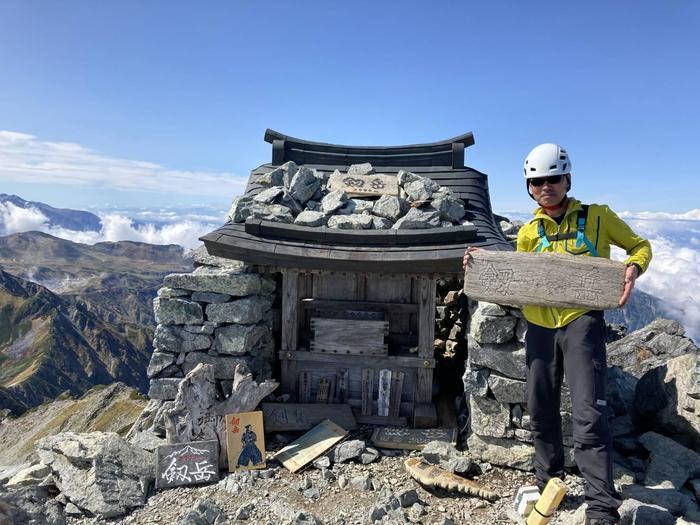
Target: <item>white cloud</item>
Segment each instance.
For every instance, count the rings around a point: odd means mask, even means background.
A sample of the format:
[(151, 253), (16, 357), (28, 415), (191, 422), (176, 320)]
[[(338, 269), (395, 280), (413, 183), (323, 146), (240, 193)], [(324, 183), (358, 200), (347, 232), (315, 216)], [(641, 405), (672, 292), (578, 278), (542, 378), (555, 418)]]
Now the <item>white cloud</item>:
[(113, 188), (117, 190), (150, 191), (169, 194), (213, 196), (241, 194), (248, 179), (228, 173), (197, 171), (175, 170), (150, 162), (117, 158), (102, 155), (79, 144), (64, 142), (43, 141), (30, 134), (0, 130), (0, 180), (90, 187)]
[(694, 209), (683, 213), (653, 212), (635, 212), (623, 211), (618, 214), (621, 218), (628, 219), (653, 220), (676, 221), (700, 221), (700, 209)]
[(99, 214), (102, 222), (102, 228), (99, 232), (89, 231), (75, 231), (60, 227), (51, 227), (48, 220), (39, 210), (32, 208), (23, 209), (8, 202), (0, 204), (0, 233), (6, 235), (28, 231), (41, 231), (57, 237), (85, 244), (93, 244), (104, 241), (119, 241), (126, 240), (156, 244), (179, 244), (187, 250), (200, 246), (199, 237), (221, 226), (225, 220), (201, 221), (172, 217), (170, 222), (165, 224), (156, 224), (152, 223), (136, 224), (130, 217), (117, 213), (109, 213)]
[(37, 230), (42, 232), (48, 223), (48, 219), (39, 211), (33, 208), (24, 208), (18, 207), (10, 202), (0, 202), (0, 234), (7, 235), (14, 233)]

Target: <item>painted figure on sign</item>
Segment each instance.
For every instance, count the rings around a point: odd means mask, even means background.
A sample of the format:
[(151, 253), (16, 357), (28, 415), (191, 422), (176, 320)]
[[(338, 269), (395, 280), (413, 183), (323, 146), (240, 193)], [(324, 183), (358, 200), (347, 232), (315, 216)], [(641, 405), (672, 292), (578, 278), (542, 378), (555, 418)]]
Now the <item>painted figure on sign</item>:
[(253, 430), (251, 425), (245, 425), (245, 430), (241, 437), (241, 442), (243, 446), (237, 462), (237, 466), (246, 466), (250, 463), (254, 465), (261, 463), (263, 461), (261, 452), (256, 444), (257, 440), (257, 436)]

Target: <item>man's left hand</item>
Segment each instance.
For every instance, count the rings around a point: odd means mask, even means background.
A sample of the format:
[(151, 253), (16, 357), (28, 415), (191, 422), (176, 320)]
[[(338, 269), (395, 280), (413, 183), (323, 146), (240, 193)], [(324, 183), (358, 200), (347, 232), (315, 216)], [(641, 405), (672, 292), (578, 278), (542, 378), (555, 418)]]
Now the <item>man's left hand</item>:
[(626, 269), (624, 283), (624, 289), (621, 297), (619, 302), (619, 306), (623, 307), (629, 299), (635, 284), (636, 279), (638, 276), (638, 270), (635, 264), (630, 264)]

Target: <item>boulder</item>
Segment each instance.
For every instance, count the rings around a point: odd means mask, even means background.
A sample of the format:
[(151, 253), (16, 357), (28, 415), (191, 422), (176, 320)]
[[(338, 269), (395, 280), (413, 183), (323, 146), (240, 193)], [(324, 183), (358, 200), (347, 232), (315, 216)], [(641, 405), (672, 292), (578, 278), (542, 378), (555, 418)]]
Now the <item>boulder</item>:
[(432, 207), (439, 211), (443, 220), (454, 222), (459, 222), (464, 215), (465, 211), (464, 205), (461, 199), (450, 196), (444, 196), (446, 197), (434, 198), (431, 203)]
[(391, 229), (393, 225), (392, 221), (386, 218), (373, 216), (372, 219), (372, 229), (379, 230), (384, 230)]
[(472, 396), (470, 399), (470, 415), (471, 431), (477, 435), (499, 438), (511, 437), (512, 435), (510, 424), (510, 411), (507, 405), (504, 405), (493, 399), (486, 397), (478, 397)]
[(360, 164), (355, 164), (350, 166), (347, 172), (347, 175), (352, 176), (363, 176), (370, 175), (375, 173), (375, 169), (373, 167), (370, 163), (364, 163)]
[(251, 209), (254, 205), (254, 201), (252, 197), (246, 195), (235, 197), (228, 213), (228, 219), (236, 223), (243, 223), (251, 214)]
[(490, 373), (490, 369), (471, 369), (467, 367), (463, 376), (462, 379), (464, 386), (465, 395), (470, 395), (480, 397), (485, 397), (488, 393), (488, 383), (487, 379)]
[(279, 204), (263, 204), (258, 202), (254, 202), (249, 209), (249, 217), (266, 221), (286, 223), (289, 224), (294, 222), (294, 215), (289, 207)]
[(509, 439), (503, 439), (479, 436), (473, 433), (467, 440), (467, 444), (470, 454), (474, 457), (492, 464), (527, 471), (532, 470), (534, 465), (534, 446)]
[(472, 337), (468, 335), (468, 367), (487, 368), (495, 370), (508, 377), (516, 379), (525, 380), (526, 376), (525, 349), (522, 344), (515, 342), (511, 342), (504, 344), (480, 344)]
[[(212, 338), (205, 333), (198, 334), (192, 332), (193, 328), (189, 326), (182, 327), (178, 326), (159, 324), (155, 330), (153, 343), (155, 348), (162, 352), (177, 353), (208, 349), (212, 343)], [(209, 331), (209, 329), (204, 329), (204, 325), (195, 325), (203, 328), (195, 329), (201, 331)], [(213, 333), (213, 326), (210, 331)]]
[(176, 357), (173, 353), (153, 351), (147, 370), (147, 376), (150, 378), (157, 376), (160, 374), (175, 362)]
[(238, 356), (248, 353), (253, 353), (261, 349), (265, 350), (271, 340), (271, 331), (267, 326), (257, 325), (247, 325), (233, 324), (220, 327), (215, 330), (215, 337), (213, 349), (220, 354), (224, 354)]
[(493, 373), (488, 376), (488, 385), (496, 400), (500, 403), (508, 403), (512, 404), (519, 403), (527, 403), (527, 395), (526, 382)]
[(231, 295), (212, 292), (193, 292), (191, 298), (192, 301), (210, 303), (225, 303), (231, 299)]
[(360, 214), (354, 214), (352, 215), (338, 215), (330, 217), (328, 221), (328, 227), (333, 228), (351, 230), (357, 230), (370, 229), (372, 225), (372, 218), (370, 215)]
[(678, 525), (676, 517), (671, 514), (668, 510), (657, 505), (649, 504), (630, 498), (624, 500), (618, 510), (621, 520), (620, 522), (626, 525)]
[(478, 309), (470, 320), (470, 333), (475, 340), (479, 343), (504, 343), (510, 341), (514, 336), (514, 330), (518, 320), (517, 318), (510, 316), (497, 316), (483, 315)]
[(149, 386), (148, 397), (153, 400), (173, 400), (176, 396), (178, 386), (182, 378), (171, 378), (159, 378), (151, 379)]
[(177, 298), (170, 299), (166, 298), (156, 297), (153, 301), (155, 319), (157, 323), (165, 325), (174, 324), (194, 324), (203, 322), (203, 311), (201, 305), (195, 302)]
[(421, 208), (411, 208), (408, 213), (396, 221), (392, 228), (395, 229), (425, 229), (439, 227), (440, 225), (440, 212), (429, 206)]
[(265, 204), (272, 204), (276, 198), (284, 193), (284, 188), (281, 186), (274, 186), (265, 190), (264, 190), (253, 197), (253, 201)]
[(274, 280), (268, 277), (255, 273), (244, 273), (239, 270), (228, 268), (199, 267), (189, 274), (170, 274), (164, 278), (164, 285), (177, 288), (181, 288), (194, 291), (205, 291), (223, 293), (238, 297), (256, 294), (263, 295), (273, 292), (276, 287)]
[(256, 323), (262, 320), (268, 316), (272, 303), (272, 298), (268, 296), (253, 295), (235, 300), (231, 302), (207, 305), (205, 311), (208, 321), (219, 323), (235, 323), (248, 325)]
[(651, 369), (664, 365), (669, 359), (680, 356), (699, 352), (698, 348), (689, 338), (685, 337), (685, 330), (678, 322), (666, 319), (657, 318), (642, 329), (633, 332), (621, 339), (612, 343), (607, 346), (608, 366), (616, 365), (622, 368), (625, 372), (633, 375), (638, 378)]
[(301, 226), (314, 227), (324, 226), (327, 221), (327, 215), (323, 212), (308, 210), (304, 210), (295, 218), (294, 223)]
[(296, 172), (292, 178), (289, 185), (289, 193), (294, 199), (303, 204), (309, 200), (315, 194), (321, 183), (320, 181), (320, 177), (316, 171), (302, 165)]
[(642, 429), (662, 431), (666, 434), (679, 434), (681, 440), (700, 451), (700, 354), (692, 353), (671, 359), (666, 364), (651, 370), (644, 374), (637, 384), (634, 396), (634, 411), (636, 424)]
[(413, 179), (403, 184), (403, 188), (409, 201), (425, 201), (430, 200), (434, 192), (439, 191), (440, 185), (431, 179), (414, 175)]
[(669, 480), (674, 489), (679, 490), (690, 479), (700, 477), (700, 454), (683, 446), (669, 438), (654, 432), (647, 432), (640, 436), (639, 440), (650, 453), (650, 458), (645, 480), (645, 485), (656, 485)]
[(374, 203), (372, 209), (372, 213), (377, 216), (391, 220), (393, 222), (397, 221), (408, 209), (408, 204), (406, 201), (395, 196), (383, 195)]
[(149, 485), (154, 480), (154, 462), (153, 455), (128, 443), (116, 433), (93, 432), (84, 434), (65, 432), (41, 439), (37, 445), (37, 452), (42, 462), (50, 468), (59, 489), (73, 504), (103, 518), (111, 518), (127, 514), (131, 509), (144, 505)]
[(346, 204), (348, 200), (347, 194), (342, 190), (336, 190), (326, 194), (321, 201), (321, 211), (325, 214), (329, 214), (334, 212), (338, 210)]

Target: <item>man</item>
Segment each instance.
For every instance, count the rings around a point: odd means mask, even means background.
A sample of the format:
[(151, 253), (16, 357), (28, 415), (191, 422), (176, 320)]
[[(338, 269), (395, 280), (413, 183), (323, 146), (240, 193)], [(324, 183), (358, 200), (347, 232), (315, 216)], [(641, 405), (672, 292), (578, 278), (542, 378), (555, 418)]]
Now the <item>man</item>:
[[(568, 308), (524, 306), (522, 310), (528, 326), (525, 341), (526, 348), (528, 409), (535, 448), (535, 472), (541, 490), (551, 477), (564, 477), (564, 462), (560, 410), (561, 384), (564, 373), (571, 393), (575, 461), (585, 480), (586, 520), (587, 525), (614, 525), (618, 523), (620, 500), (612, 481), (612, 443), (606, 399), (607, 366), (605, 348), (605, 323), (602, 311)], [(629, 298), (637, 278), (649, 265), (652, 256), (650, 243), (638, 236), (607, 206), (594, 204), (586, 205), (566, 195), (571, 187), (571, 162), (566, 151), (559, 145), (549, 143), (537, 146), (528, 155), (524, 164), (524, 178), (528, 193), (539, 205), (532, 220), (518, 231), (517, 252), (553, 252), (609, 258), (611, 244), (623, 248), (628, 254), (624, 288), (619, 304), (623, 306)], [(465, 254), (465, 268), (468, 264), (470, 249)]]

